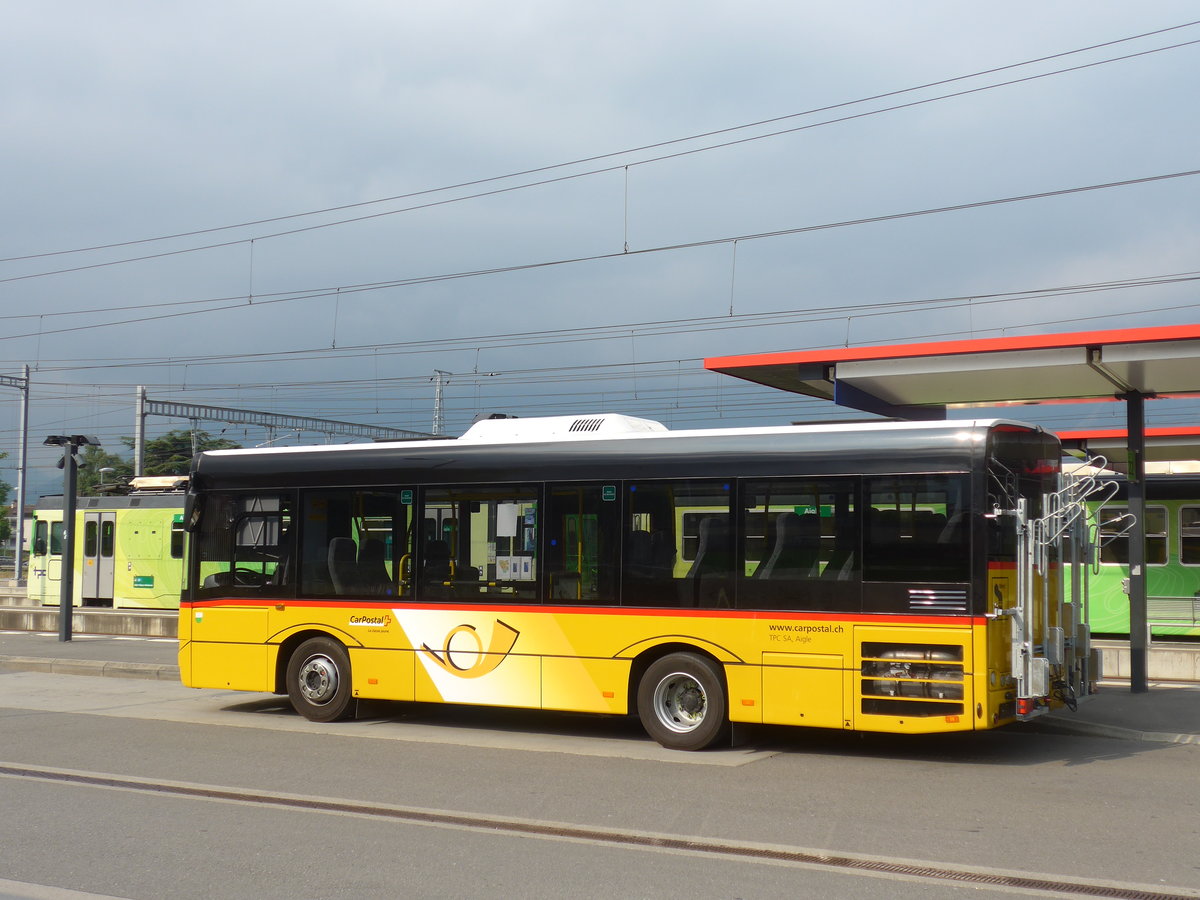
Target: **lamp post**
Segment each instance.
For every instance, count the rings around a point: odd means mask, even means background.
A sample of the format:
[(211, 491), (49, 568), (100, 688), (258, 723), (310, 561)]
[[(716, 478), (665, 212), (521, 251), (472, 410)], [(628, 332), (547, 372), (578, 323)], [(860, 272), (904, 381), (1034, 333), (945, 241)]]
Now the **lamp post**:
[(59, 640), (63, 642), (72, 640), (73, 589), (77, 471), (82, 461), (78, 452), (80, 447), (87, 445), (100, 447), (99, 438), (82, 435), (49, 435), (44, 442), (46, 446), (61, 446), (63, 455), (58, 464), (64, 471), (63, 504), (63, 542), (62, 575), (60, 585)]

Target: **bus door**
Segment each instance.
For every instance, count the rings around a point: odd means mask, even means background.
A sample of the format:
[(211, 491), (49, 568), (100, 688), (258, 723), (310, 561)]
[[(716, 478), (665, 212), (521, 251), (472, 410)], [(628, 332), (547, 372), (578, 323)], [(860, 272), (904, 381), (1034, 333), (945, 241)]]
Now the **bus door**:
[(112, 606), (114, 593), (114, 578), (115, 512), (84, 512), (82, 592), (82, 601), (85, 606)]

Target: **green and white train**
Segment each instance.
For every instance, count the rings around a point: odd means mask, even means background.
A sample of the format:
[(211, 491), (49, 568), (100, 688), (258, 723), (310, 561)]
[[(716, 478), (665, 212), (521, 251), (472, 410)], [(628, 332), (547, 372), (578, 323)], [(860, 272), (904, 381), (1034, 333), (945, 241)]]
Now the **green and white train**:
[[(134, 479), (128, 496), (77, 497), (74, 551), (73, 606), (105, 608), (178, 609), (180, 600), (184, 543), (183, 520), (184, 493), (180, 488), (186, 480), (176, 477)], [(60, 605), (63, 565), (64, 533), (62, 496), (46, 496), (36, 504), (30, 531), (26, 596), (37, 605)]]
[[(1147, 613), (1150, 632), (1154, 639), (1200, 640), (1200, 475), (1148, 475), (1147, 479), (1145, 520)], [(1127, 485), (1122, 481), (1114, 498), (1094, 509), (1096, 535), (1099, 550), (1088, 579), (1087, 616), (1093, 636), (1123, 638), (1129, 634), (1128, 560), (1129, 538), (1124, 534), (1127, 517)]]

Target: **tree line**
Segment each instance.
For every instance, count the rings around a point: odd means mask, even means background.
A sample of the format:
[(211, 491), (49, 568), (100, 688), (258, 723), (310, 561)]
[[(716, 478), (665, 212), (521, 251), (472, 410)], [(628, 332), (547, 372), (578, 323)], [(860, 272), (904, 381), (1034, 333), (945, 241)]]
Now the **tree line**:
[[(205, 431), (175, 430), (145, 442), (143, 476), (187, 475), (194, 452), (211, 450), (240, 448), (240, 444), (219, 437), (215, 438)], [(102, 447), (85, 445), (77, 482), (77, 492), (81, 497), (125, 492), (134, 470), (133, 456), (134, 440), (127, 436), (120, 440), (130, 452), (126, 455), (110, 452)]]
[[(174, 430), (159, 437), (147, 441), (144, 450), (144, 475), (187, 475), (194, 452), (222, 449), (238, 449), (241, 444), (210, 435), (206, 431)], [(127, 492), (129, 482), (133, 475), (133, 438), (123, 437), (121, 441), (129, 452), (126, 457), (92, 445), (85, 445), (77, 480), (77, 495), (92, 496)], [(12, 537), (12, 526), (6, 513), (0, 516), (0, 547)], [(0, 510), (7, 510), (13, 486), (0, 478)], [(0, 452), (0, 461), (7, 457), (7, 452)]]

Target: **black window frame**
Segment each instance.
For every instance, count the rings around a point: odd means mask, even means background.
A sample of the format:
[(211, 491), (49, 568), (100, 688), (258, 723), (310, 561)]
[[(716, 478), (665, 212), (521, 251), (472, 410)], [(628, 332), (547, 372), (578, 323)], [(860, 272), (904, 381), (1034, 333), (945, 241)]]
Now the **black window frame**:
[[(295, 564), (296, 537), (300, 527), (296, 489), (267, 488), (262, 490), (231, 490), (213, 491), (204, 495), (204, 506), (194, 529), (188, 564), (188, 593), (195, 599), (248, 596), (294, 598), (296, 589)], [(271, 532), (274, 544), (258, 544), (257, 559), (251, 559), (238, 549), (256, 546), (239, 542), (244, 527), (253, 527), (255, 520), (262, 520), (264, 537), (268, 534), (267, 523), (273, 518), (278, 520)], [(280, 505), (277, 509), (233, 509), (230, 515), (222, 517), (222, 503), (227, 499), (235, 503), (252, 498), (273, 499)], [(201, 571), (206, 562), (225, 562), (226, 568), (213, 570), (202, 578)], [(275, 568), (268, 572), (266, 567), (273, 563)], [(252, 564), (239, 567), (239, 562)]]

